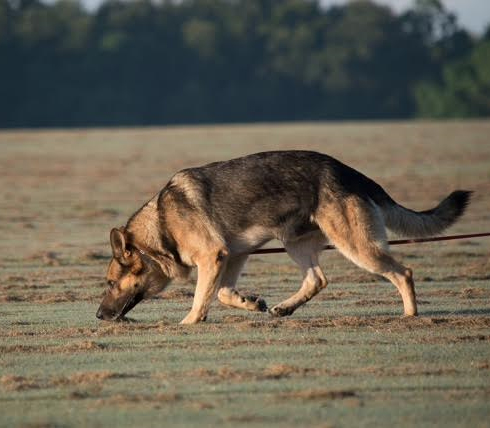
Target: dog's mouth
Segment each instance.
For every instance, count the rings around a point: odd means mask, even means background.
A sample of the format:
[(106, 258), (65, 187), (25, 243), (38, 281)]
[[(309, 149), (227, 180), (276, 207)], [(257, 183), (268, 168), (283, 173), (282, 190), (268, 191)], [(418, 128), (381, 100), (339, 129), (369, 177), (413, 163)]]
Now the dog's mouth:
[(117, 312), (115, 311), (109, 311), (101, 306), (97, 312), (97, 318), (102, 320), (113, 321), (125, 321), (126, 319), (125, 315), (132, 309), (141, 301), (143, 300), (143, 293), (138, 293), (133, 296), (129, 297), (124, 304), (121, 310)]
[(116, 320), (122, 320), (127, 313), (132, 309), (142, 300), (143, 300), (143, 293), (138, 293), (131, 298), (127, 300), (125, 304), (122, 309), (118, 315), (113, 318)]

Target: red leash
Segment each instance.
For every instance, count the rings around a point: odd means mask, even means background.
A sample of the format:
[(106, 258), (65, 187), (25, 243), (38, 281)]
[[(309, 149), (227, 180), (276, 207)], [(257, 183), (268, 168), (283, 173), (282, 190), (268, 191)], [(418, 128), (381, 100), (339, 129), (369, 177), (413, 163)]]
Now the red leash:
[[(409, 244), (431, 242), (462, 239), (473, 238), (486, 237), (490, 236), (490, 231), (485, 233), (481, 233), (458, 235), (453, 235), (440, 237), (422, 238), (407, 239), (393, 240), (387, 242), (391, 245), (396, 245)], [(267, 254), (284, 253), (287, 251), (283, 248), (266, 248), (262, 249), (258, 249), (249, 254)], [(326, 250), (330, 250), (335, 249), (335, 246), (331, 245), (327, 245), (322, 249)]]

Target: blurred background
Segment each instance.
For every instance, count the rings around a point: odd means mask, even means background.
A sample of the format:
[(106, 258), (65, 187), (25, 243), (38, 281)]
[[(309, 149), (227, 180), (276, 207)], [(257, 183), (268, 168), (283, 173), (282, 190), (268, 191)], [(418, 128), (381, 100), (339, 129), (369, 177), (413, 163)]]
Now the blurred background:
[(305, 120), (364, 120), (375, 119), (481, 117), (490, 115), (490, 3), (486, 0), (347, 1), (267, 0), (166, 0), (152, 1), (88, 0), (78, 1), (0, 0), (0, 128), (114, 126)]

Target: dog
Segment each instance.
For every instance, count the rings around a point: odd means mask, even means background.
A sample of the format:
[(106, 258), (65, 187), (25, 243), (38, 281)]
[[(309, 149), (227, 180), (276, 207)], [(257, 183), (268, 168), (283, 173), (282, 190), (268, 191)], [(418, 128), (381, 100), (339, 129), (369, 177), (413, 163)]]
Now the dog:
[(300, 267), (304, 276), (301, 286), (295, 294), (269, 309), (270, 314), (280, 317), (290, 315), (327, 286), (327, 280), (318, 262), (319, 254), (327, 241), (358, 266), (388, 279), (400, 292), (405, 316), (417, 316), (417, 305), (412, 271), (394, 259), (388, 250), (386, 228), (399, 235), (422, 237), (439, 233), (454, 223), (465, 211), (472, 192), (459, 190), (453, 192), (433, 209), (416, 212), (397, 204), (379, 184), (354, 169), (327, 155), (309, 151), (274, 151), (259, 153), (177, 172), (164, 188), (134, 214), (124, 227), (111, 229), (110, 236), (112, 255), (107, 274), (108, 287), (96, 315), (100, 320), (121, 320), (136, 304), (159, 293), (175, 278), (186, 278), (193, 267), (197, 267), (198, 275), (192, 307), (181, 323), (194, 324), (205, 320), (215, 294), (224, 305), (255, 311), (268, 311), (266, 301), (256, 296), (244, 296), (234, 287), (249, 254), (272, 239), (281, 240), (288, 254)]

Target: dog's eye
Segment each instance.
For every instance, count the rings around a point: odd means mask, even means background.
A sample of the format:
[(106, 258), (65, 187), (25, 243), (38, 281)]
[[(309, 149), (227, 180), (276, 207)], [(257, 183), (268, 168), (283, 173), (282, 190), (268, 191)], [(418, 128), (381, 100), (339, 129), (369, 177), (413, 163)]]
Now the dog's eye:
[(115, 286), (115, 281), (111, 280), (108, 280), (107, 282), (109, 286), (110, 288), (111, 286), (111, 288)]

